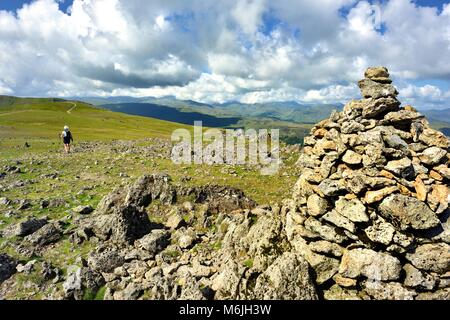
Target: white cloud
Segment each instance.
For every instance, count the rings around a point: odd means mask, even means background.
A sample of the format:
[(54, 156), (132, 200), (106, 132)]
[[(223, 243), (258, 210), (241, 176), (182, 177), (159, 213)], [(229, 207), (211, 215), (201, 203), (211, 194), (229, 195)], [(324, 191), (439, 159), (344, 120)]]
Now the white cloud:
[(159, 30), (163, 30), (168, 26), (168, 22), (166, 21), (164, 16), (162, 15), (160, 15), (156, 17), (155, 22), (156, 26)]
[(445, 107), (449, 108), (448, 102), (450, 98), (450, 90), (444, 91), (437, 87), (432, 85), (417, 86), (409, 84), (405, 87), (399, 89), (400, 97), (403, 100), (404, 104), (410, 104), (414, 106), (417, 106), (421, 109), (437, 109)]
[(12, 89), (8, 87), (0, 81), (0, 95), (6, 95), (11, 94), (13, 93)]
[(208, 63), (209, 67), (213, 73), (227, 75), (236, 75), (245, 77), (250, 71), (247, 64), (248, 63), (245, 57), (239, 55), (235, 55), (228, 53), (209, 53), (208, 56)]
[(269, 102), (286, 101), (300, 101), (301, 96), (300, 94), (300, 90), (292, 88), (282, 88), (278, 89), (272, 89), (264, 91), (255, 91), (244, 94), (239, 100), (242, 103), (252, 104), (259, 103)]
[(348, 101), (359, 96), (360, 95), (358, 87), (355, 85), (344, 86), (340, 85), (334, 85), (318, 90), (309, 90), (303, 98), (304, 101), (309, 102), (321, 102), (328, 103), (339, 102), (344, 103), (342, 102)]
[(370, 4), (370, 3), (364, 1), (358, 3), (350, 12), (348, 16), (348, 28), (354, 32), (359, 33), (362, 37), (366, 37), (370, 38), (377, 34), (377, 30), (381, 21), (381, 11), (379, 6)]
[[(60, 11), (56, 0), (37, 0), (14, 13), (0, 11), (0, 90), (9, 94), (30, 95), (167, 95), (208, 102), (222, 102), (228, 100), (251, 102), (290, 100), (310, 102), (341, 102), (359, 95), (355, 83), (368, 65), (386, 65), (403, 89), (402, 96), (424, 105), (445, 104), (450, 78), (450, 4), (444, 5), (441, 13), (434, 8), (421, 7), (409, 0), (390, 0), (377, 7), (367, 1), (339, 0), (294, 1), (286, 0), (270, 1), (242, 0), (213, 2), (198, 0), (152, 0), (144, 3), (140, 0), (75, 0), (68, 14)], [(414, 87), (415, 79), (425, 83), (427, 79), (439, 79), (446, 87)]]
[(266, 0), (238, 0), (236, 5), (234, 9), (232, 10), (232, 14), (235, 19), (244, 32), (251, 35), (255, 33), (260, 25), (263, 13), (266, 9)]

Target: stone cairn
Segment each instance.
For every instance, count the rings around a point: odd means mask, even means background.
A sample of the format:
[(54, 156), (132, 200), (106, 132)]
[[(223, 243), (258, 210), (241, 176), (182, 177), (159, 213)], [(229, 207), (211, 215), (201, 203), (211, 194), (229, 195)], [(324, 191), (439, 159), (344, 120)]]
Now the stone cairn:
[(426, 119), (411, 106), (402, 107), (397, 98), (398, 93), (391, 80), (387, 69), (383, 67), (372, 67), (365, 72), (365, 78), (359, 82), (363, 99), (350, 101), (341, 112), (335, 112), (327, 119), (317, 124), (311, 131), (311, 135), (305, 138), (304, 149), (298, 160), (302, 173), (294, 189), (292, 210), (287, 215), (286, 230), (291, 243), (301, 252), (314, 270), (316, 280), (326, 299), (372, 298), (377, 299), (450, 299), (450, 245), (449, 192), (450, 170), (449, 140), (441, 133), (430, 128)]

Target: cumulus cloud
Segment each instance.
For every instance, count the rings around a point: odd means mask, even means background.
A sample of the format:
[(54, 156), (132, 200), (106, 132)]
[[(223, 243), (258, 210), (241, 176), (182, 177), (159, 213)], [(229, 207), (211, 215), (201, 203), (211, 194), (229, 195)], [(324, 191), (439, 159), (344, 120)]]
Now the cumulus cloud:
[[(423, 106), (444, 106), (448, 98), (450, 78), (450, 4), (443, 5), (441, 9), (421, 6), (410, 0), (389, 0), (378, 6), (368, 1), (342, 0), (291, 1), (241, 0), (219, 2), (195, 0), (156, 0), (143, 3), (139, 0), (74, 0), (71, 8), (66, 12), (60, 11), (57, 0), (36, 0), (14, 12), (0, 11), (0, 94), (78, 96), (97, 95), (172, 96), (206, 102), (220, 102), (235, 100), (251, 103), (268, 101), (341, 102), (360, 95), (354, 84), (361, 76), (364, 69), (371, 65), (387, 65), (396, 81), (400, 82), (402, 96)], [(446, 87), (418, 86), (415, 81), (425, 82), (438, 79)]]
[(308, 102), (323, 102), (332, 103), (337, 101), (344, 102), (352, 99), (359, 96), (359, 88), (355, 85), (341, 86), (343, 85), (335, 85), (331, 86), (318, 90), (311, 90), (306, 93), (303, 99)]
[(430, 109), (437, 108), (448, 107), (448, 102), (450, 98), (450, 90), (444, 91), (437, 87), (433, 85), (416, 86), (410, 84), (405, 87), (399, 90), (400, 94), (400, 98), (406, 103), (421, 106), (425, 109)]

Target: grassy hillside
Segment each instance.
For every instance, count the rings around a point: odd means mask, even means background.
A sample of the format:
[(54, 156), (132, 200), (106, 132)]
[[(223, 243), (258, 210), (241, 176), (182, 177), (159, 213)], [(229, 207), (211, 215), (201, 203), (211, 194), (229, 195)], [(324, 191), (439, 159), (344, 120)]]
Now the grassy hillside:
[[(118, 173), (124, 173), (133, 178), (148, 172), (166, 172), (176, 180), (187, 176), (191, 177), (191, 184), (202, 185), (212, 182), (241, 188), (256, 200), (264, 203), (283, 197), (295, 181), (296, 174), (285, 174), (294, 170), (293, 165), (296, 160), (296, 154), (290, 152), (283, 154), (285, 167), (275, 176), (261, 176), (258, 168), (245, 168), (224, 165), (210, 166), (187, 165), (183, 166), (173, 164), (170, 158), (170, 137), (173, 130), (180, 128), (191, 130), (191, 126), (149, 118), (108, 111), (82, 102), (57, 99), (28, 99), (0, 96), (0, 174), (4, 165), (14, 165), (16, 160), (26, 164), (32, 159), (42, 158), (57, 170), (72, 179), (84, 172), (99, 179), (110, 177), (108, 186), (103, 192), (107, 192), (122, 180)], [(74, 153), (67, 157), (63, 154), (62, 142), (58, 136), (65, 124), (70, 126), (75, 139)], [(148, 156), (149, 150), (162, 156)], [(67, 186), (67, 180), (59, 187), (65, 190)], [(154, 140), (167, 140), (168, 144)], [(3, 183), (0, 178), (0, 191)], [(19, 194), (10, 194), (14, 198)], [(30, 165), (30, 170), (37, 169)], [(97, 161), (99, 166), (93, 165)], [(39, 195), (44, 196), (46, 191)], [(26, 142), (29, 147), (25, 147)]]
[(132, 116), (101, 109), (82, 102), (60, 100), (62, 99), (44, 99), (18, 98), (2, 96), (0, 100), (0, 138), (56, 138), (64, 125), (70, 126), (75, 138), (79, 140), (103, 140), (122, 139), (126, 140), (156, 137), (169, 137), (174, 129), (191, 127), (155, 119)]

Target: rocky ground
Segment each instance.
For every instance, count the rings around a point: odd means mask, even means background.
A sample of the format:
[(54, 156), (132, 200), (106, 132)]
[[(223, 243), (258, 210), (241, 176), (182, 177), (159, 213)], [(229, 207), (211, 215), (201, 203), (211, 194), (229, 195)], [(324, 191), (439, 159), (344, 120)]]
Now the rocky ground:
[[(155, 266), (161, 266), (160, 258), (177, 260), (184, 251), (218, 251), (222, 241), (214, 236), (219, 215), (239, 209), (256, 207), (256, 203), (277, 203), (283, 194), (289, 191), (299, 173), (295, 165), (297, 148), (289, 146), (282, 147), (283, 165), (278, 175), (261, 178), (259, 167), (222, 165), (204, 166), (175, 166), (170, 158), (171, 143), (161, 139), (150, 139), (140, 141), (124, 141), (76, 143), (72, 155), (64, 155), (59, 145), (46, 141), (12, 141), (9, 149), (4, 148), (0, 162), (0, 295), (4, 299), (60, 299), (64, 298), (103, 299), (110, 290), (108, 284), (113, 276), (91, 267), (83, 268), (93, 252), (109, 245), (110, 241), (107, 236), (92, 235), (78, 224), (80, 219), (98, 215), (103, 198), (117, 188), (127, 188), (143, 175), (170, 176), (173, 193), (169, 202), (156, 199), (143, 208), (141, 214), (148, 217), (149, 224), (143, 231), (164, 230), (169, 236), (162, 246), (164, 250), (142, 260), (140, 256), (130, 260), (128, 257), (124, 266), (126, 272), (127, 266), (149, 264), (142, 276)], [(180, 227), (172, 228), (164, 225), (171, 216), (181, 217)], [(127, 240), (126, 245), (114, 242), (115, 248), (124, 254), (134, 244)], [(227, 202), (218, 201), (223, 195), (238, 203), (232, 206)], [(92, 275), (98, 285), (84, 283)], [(66, 289), (72, 279), (78, 289)], [(205, 221), (196, 223), (197, 215), (202, 216)], [(80, 277), (73, 279), (80, 267), (82, 268)], [(184, 243), (178, 248), (177, 243), (180, 236)], [(131, 273), (121, 274), (131, 280)], [(212, 240), (199, 241), (208, 235)], [(239, 189), (245, 190), (250, 200)], [(149, 288), (140, 290), (143, 295)], [(38, 143), (42, 146), (33, 150)], [(84, 285), (79, 287), (81, 279)], [(246, 199), (242, 204), (239, 199)]]

